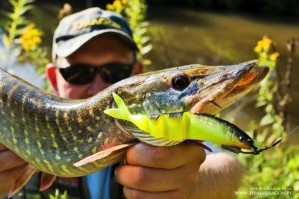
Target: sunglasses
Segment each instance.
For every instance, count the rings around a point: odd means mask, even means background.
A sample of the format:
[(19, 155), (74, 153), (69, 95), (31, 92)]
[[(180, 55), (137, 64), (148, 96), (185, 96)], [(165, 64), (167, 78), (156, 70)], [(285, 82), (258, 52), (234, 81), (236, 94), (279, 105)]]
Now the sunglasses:
[(81, 63), (70, 65), (69, 67), (63, 68), (59, 68), (59, 70), (64, 79), (68, 82), (72, 84), (78, 85), (82, 85), (90, 83), (95, 79), (97, 73), (98, 74), (99, 74), (104, 81), (112, 84), (124, 79), (130, 77), (132, 73), (134, 63), (129, 64), (119, 63), (110, 63), (98, 66), (85, 64)]

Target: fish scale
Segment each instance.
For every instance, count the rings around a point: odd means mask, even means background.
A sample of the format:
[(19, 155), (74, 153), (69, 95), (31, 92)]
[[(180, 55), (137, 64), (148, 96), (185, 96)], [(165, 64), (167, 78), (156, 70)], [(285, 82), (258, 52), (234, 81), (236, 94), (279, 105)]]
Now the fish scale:
[[(220, 119), (214, 118), (209, 115), (201, 116), (199, 114), (214, 114), (233, 103), (245, 95), (251, 90), (264, 78), (268, 71), (267, 67), (256, 67), (258, 61), (254, 60), (238, 64), (222, 66), (208, 66), (196, 64), (172, 68), (133, 76), (116, 83), (92, 97), (82, 100), (74, 100), (61, 98), (37, 88), (18, 78), (0, 69), (0, 142), (29, 163), (27, 176), (22, 176), (11, 189), (8, 196), (12, 195), (24, 185), (37, 170), (42, 171), (44, 175), (47, 186), (52, 182), (55, 176), (74, 177), (87, 175), (120, 161), (125, 153), (127, 148), (138, 141), (143, 141), (149, 144), (159, 146), (169, 146), (177, 144), (185, 140), (169, 140), (178, 136), (172, 136), (177, 133), (184, 133), (183, 139), (188, 139), (188, 133), (202, 140), (211, 141), (215, 140), (219, 144), (246, 149), (254, 148), (253, 141), (242, 131), (235, 126)], [(155, 122), (150, 121), (157, 119), (162, 115), (170, 126), (174, 127), (173, 122), (178, 121), (178, 125), (188, 125), (192, 123), (193, 127), (181, 126), (177, 129), (189, 129), (190, 132), (173, 132), (173, 127), (170, 131), (166, 131), (167, 137), (149, 136), (149, 132), (140, 129), (131, 122), (122, 120), (119, 116), (123, 114), (122, 110), (139, 117), (149, 118), (151, 129), (158, 129), (163, 121)], [(113, 117), (105, 114), (105, 110), (114, 109), (117, 102), (113, 96), (113, 92), (122, 99), (123, 108)], [(180, 117), (187, 114), (193, 122), (180, 122)], [(210, 127), (205, 121), (213, 121)], [(209, 128), (206, 135), (200, 133)], [(199, 118), (207, 118), (203, 121), (199, 121)], [(151, 135), (159, 135), (154, 132), (150, 132)], [(197, 131), (197, 125), (202, 127)], [(177, 87), (176, 82), (180, 83)]]
[[(102, 111), (106, 107), (101, 107), (85, 101), (78, 101), (74, 102), (56, 97), (31, 86), (24, 82), (12, 77), (1, 70), (0, 77), (1, 82), (0, 87), (1, 102), (0, 121), (0, 142), (4, 144), (38, 169), (55, 175), (68, 177), (81, 176), (107, 166), (114, 162), (114, 157), (101, 163), (86, 165), (86, 168), (78, 168), (72, 165), (76, 162), (89, 155), (97, 152), (114, 144), (111, 135), (118, 135), (116, 142), (122, 142), (131, 138), (122, 136), (121, 131), (113, 126), (107, 126), (102, 120), (90, 117), (89, 110), (92, 110), (93, 114), (97, 115), (101, 118), (105, 117), (106, 122), (113, 124), (113, 119), (103, 114)], [(100, 132), (111, 132), (104, 134)], [(92, 102), (97, 99), (91, 99)], [(82, 149), (79, 150), (80, 144)], [(81, 118), (79, 122), (77, 118)], [(92, 142), (92, 145), (87, 144)]]

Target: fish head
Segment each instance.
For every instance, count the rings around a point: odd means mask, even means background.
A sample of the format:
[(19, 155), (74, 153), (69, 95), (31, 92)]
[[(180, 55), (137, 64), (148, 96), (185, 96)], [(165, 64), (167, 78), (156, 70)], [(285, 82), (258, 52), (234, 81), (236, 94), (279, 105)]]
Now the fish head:
[(168, 113), (181, 112), (201, 113), (214, 114), (223, 109), (231, 105), (251, 91), (265, 77), (269, 70), (267, 67), (257, 67), (258, 60), (255, 60), (232, 65), (216, 66), (209, 66), (197, 64), (171, 68), (159, 71), (145, 73), (119, 82), (117, 92), (123, 99), (132, 113), (147, 114), (152, 114), (156, 115)]

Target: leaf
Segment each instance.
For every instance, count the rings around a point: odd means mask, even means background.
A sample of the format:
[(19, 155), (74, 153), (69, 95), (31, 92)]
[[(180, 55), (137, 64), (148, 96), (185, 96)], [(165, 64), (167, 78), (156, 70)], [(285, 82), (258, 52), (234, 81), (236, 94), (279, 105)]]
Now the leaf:
[(23, 7), (23, 8), (19, 10), (19, 13), (21, 16), (25, 14), (26, 12), (32, 8), (34, 7), (30, 5), (30, 6)]
[(146, 36), (145, 36), (141, 38), (140, 42), (143, 44), (144, 44), (150, 41), (150, 37)]
[(1, 15), (6, 16), (4, 17), (8, 17), (9, 13), (9, 12), (2, 10), (1, 11)]
[(299, 192), (299, 181), (295, 182), (293, 188), (294, 186), (294, 191), (297, 192)]
[(135, 30), (134, 34), (138, 35), (142, 35), (146, 33), (147, 31), (147, 29), (145, 28), (141, 28), (137, 30)]
[(140, 50), (140, 53), (143, 55), (147, 54), (152, 48), (153, 46), (150, 44), (144, 47)]
[(2, 41), (6, 49), (9, 49), (11, 45), (7, 36), (8, 35), (3, 34), (2, 37)]
[(268, 103), (265, 101), (259, 101), (254, 105), (257, 107), (261, 107), (266, 105)]
[(149, 22), (145, 21), (146, 22), (141, 22), (140, 25), (144, 27), (149, 26), (151, 24)]
[(17, 7), (18, 6), (18, 2), (15, 0), (11, 0), (9, 1), (13, 7)]
[(270, 115), (266, 115), (261, 119), (260, 124), (262, 126), (264, 126), (270, 124), (274, 122), (273, 117)]

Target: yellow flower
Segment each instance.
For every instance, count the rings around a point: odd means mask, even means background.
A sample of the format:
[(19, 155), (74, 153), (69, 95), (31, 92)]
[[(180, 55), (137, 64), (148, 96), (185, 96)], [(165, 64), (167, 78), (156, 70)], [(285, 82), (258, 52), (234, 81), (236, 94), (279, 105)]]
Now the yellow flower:
[(115, 8), (116, 12), (120, 13), (121, 12), (123, 7), (121, 1), (119, 0), (115, 0), (113, 3), (113, 4)]
[(119, 13), (121, 13), (124, 9), (127, 2), (127, 0), (113, 0), (115, 1), (111, 4), (107, 4), (106, 6), (106, 9), (112, 11)]
[(259, 53), (262, 51), (262, 47), (263, 46), (259, 45), (259, 41), (257, 45), (254, 49), (254, 52)]
[(269, 36), (263, 36), (262, 40), (261, 40), (257, 42), (257, 46), (254, 48), (254, 52), (259, 53), (263, 52), (261, 51), (267, 52), (270, 48), (272, 44), (272, 40), (267, 37)]
[(276, 61), (279, 56), (279, 53), (278, 52), (274, 52), (274, 53), (270, 55), (270, 59), (273, 61)]
[(22, 46), (24, 50), (28, 52), (29, 51), (35, 48), (40, 44), (42, 40), (41, 39), (42, 33), (39, 29), (35, 28), (35, 25), (33, 24), (28, 24), (23, 30), (23, 32), (21, 36), (20, 37), (20, 41)]
[(270, 45), (271, 47), (272, 41), (272, 40), (267, 37), (269, 36), (263, 36), (262, 41), (262, 45), (264, 49), (269, 49)]
[(112, 4), (107, 4), (106, 7), (107, 10), (113, 11), (114, 8)]

